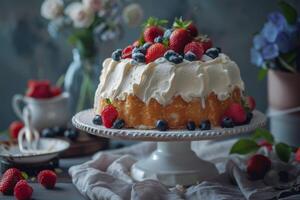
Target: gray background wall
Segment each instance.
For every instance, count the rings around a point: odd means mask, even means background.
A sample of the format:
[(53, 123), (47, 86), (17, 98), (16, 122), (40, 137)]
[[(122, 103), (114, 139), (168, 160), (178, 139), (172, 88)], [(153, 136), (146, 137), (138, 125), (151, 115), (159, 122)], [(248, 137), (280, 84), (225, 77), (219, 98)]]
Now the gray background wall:
[[(24, 93), (27, 80), (31, 78), (45, 78), (55, 81), (66, 69), (71, 59), (71, 47), (64, 40), (56, 41), (50, 38), (47, 32), (45, 21), (41, 18), (39, 11), (42, 0), (0, 0), (0, 113), (0, 130), (4, 129), (8, 126), (10, 122), (16, 118), (11, 108), (11, 100), (13, 95), (17, 93)], [(253, 33), (260, 29), (266, 18), (267, 13), (278, 8), (275, 0), (191, 0), (139, 0), (145, 11), (145, 19), (149, 16), (154, 16), (171, 20), (176, 16), (182, 16), (193, 19), (198, 26), (200, 31), (209, 34), (216, 45), (221, 47), (230, 57), (238, 63), (249, 94), (256, 98), (259, 109), (265, 110), (267, 106), (266, 99), (266, 83), (257, 81), (257, 69), (249, 63), (249, 50), (251, 46)], [(130, 42), (139, 36), (139, 28), (125, 28), (125, 33), (123, 38), (119, 41), (111, 43), (112, 48), (123, 47)], [(99, 63), (104, 58), (109, 56), (112, 52), (101, 50)], [(290, 0), (290, 2), (299, 10), (300, 6), (300, 2), (296, 0)]]

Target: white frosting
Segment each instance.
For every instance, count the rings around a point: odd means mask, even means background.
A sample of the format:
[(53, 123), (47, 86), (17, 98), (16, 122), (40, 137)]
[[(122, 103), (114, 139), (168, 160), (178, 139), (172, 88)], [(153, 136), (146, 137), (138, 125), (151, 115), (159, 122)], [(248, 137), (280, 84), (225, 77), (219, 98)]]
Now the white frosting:
[(100, 77), (100, 83), (97, 89), (95, 97), (95, 107), (99, 102), (99, 98), (107, 98), (112, 99), (125, 100), (128, 95), (135, 95), (145, 103), (149, 103), (151, 98), (157, 100), (160, 104), (165, 105), (171, 102), (172, 98), (179, 95), (188, 102), (195, 98), (204, 98), (213, 92), (217, 95), (220, 100), (225, 100), (230, 94), (233, 89), (237, 87), (244, 91), (244, 84), (240, 76), (239, 68), (236, 63), (231, 60), (224, 54), (220, 54), (217, 58), (203, 62), (204, 61), (195, 61), (191, 62), (186, 60), (179, 64), (172, 63), (161, 57), (155, 61), (148, 64), (141, 64), (133, 65), (130, 59), (124, 59), (118, 62), (110, 58), (106, 59), (103, 63), (102, 73)]

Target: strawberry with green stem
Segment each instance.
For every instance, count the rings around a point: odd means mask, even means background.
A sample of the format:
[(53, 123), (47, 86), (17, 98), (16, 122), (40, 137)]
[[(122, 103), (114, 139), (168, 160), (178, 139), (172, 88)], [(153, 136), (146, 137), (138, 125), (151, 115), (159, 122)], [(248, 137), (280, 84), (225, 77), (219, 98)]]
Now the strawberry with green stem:
[(169, 22), (166, 20), (159, 20), (158, 18), (150, 17), (144, 25), (145, 29), (144, 27), (143, 37), (146, 43), (147, 42), (154, 43), (154, 39), (159, 36), (163, 36), (164, 32), (164, 30), (163, 26), (167, 24)]

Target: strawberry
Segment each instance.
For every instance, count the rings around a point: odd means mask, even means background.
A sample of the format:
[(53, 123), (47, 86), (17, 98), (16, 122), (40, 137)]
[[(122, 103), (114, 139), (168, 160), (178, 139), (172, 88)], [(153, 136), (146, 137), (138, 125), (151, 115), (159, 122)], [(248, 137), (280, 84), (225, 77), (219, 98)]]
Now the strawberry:
[(259, 141), (258, 145), (261, 147), (266, 147), (269, 152), (271, 152), (273, 148), (271, 143), (265, 140), (261, 140), (263, 141)]
[(25, 181), (27, 180), (21, 180), (15, 185), (14, 190), (14, 195), (17, 200), (30, 200), (33, 192), (33, 188)]
[(232, 103), (227, 109), (224, 114), (224, 116), (228, 117), (232, 119), (234, 123), (239, 124), (241, 124), (245, 122), (247, 117), (246, 114), (245, 110), (244, 110), (243, 106), (238, 103)]
[(212, 40), (209, 38), (204, 39), (206, 40), (201, 41), (202, 45), (204, 49), (204, 51), (208, 50), (208, 49), (212, 48), (213, 44), (212, 45)]
[(11, 168), (7, 170), (6, 170), (2, 177), (0, 184), (0, 191), (5, 195), (11, 195), (13, 192), (13, 190), (18, 181), (20, 181), (22, 178), (21, 172), (17, 169), (15, 168)]
[(131, 45), (127, 46), (124, 50), (123, 48), (122, 55), (122, 59), (131, 58), (132, 54), (132, 51), (134, 47), (133, 45)]
[(196, 26), (192, 23), (190, 23), (187, 28), (187, 29), (192, 37), (196, 37), (198, 35), (198, 31)]
[(169, 41), (169, 46), (171, 50), (173, 50), (178, 53), (182, 53), (186, 44), (189, 43), (192, 39), (189, 33), (186, 29), (180, 28), (176, 29), (175, 29), (170, 36)]
[(247, 172), (249, 176), (250, 179), (255, 180), (262, 179), (265, 175), (271, 168), (271, 163), (270, 159), (263, 155), (257, 154), (256, 154), (249, 159), (247, 163)]
[(45, 98), (50, 98), (51, 96), (50, 86), (50, 82), (46, 80), (47, 81), (41, 81), (31, 80), (29, 81), (28, 82), (28, 89), (26, 93), (26, 96), (34, 98), (44, 99)]
[(152, 45), (147, 49), (146, 56), (146, 63), (152, 62), (153, 61), (160, 57), (163, 57), (165, 52), (167, 51), (167, 49), (163, 44), (159, 43), (156, 43)]
[(147, 21), (145, 27), (143, 34), (143, 35), (145, 42), (147, 42), (154, 43), (154, 39), (159, 36), (163, 36), (164, 32), (164, 29), (160, 26), (162, 26), (168, 22), (165, 20), (160, 20), (156, 18), (150, 17)]
[(253, 111), (255, 109), (256, 105), (255, 99), (251, 96), (248, 96), (246, 99), (246, 103), (250, 110)]
[(138, 47), (140, 45), (140, 41), (138, 40), (137, 40), (133, 42), (132, 46), (134, 47)]
[(204, 50), (202, 44), (198, 42), (194, 41), (189, 43), (184, 47), (184, 52), (185, 54), (190, 51), (191, 52), (195, 54), (196, 55), (196, 59), (198, 60), (201, 59), (202, 55), (204, 54)]
[(11, 138), (16, 139), (18, 136), (19, 132), (24, 126), (24, 124), (20, 121), (15, 121), (11, 123), (9, 127), (9, 131)]
[(55, 186), (57, 178), (57, 175), (51, 170), (44, 170), (40, 172), (39, 171), (38, 178), (38, 182), (47, 189), (53, 189)]
[(117, 118), (118, 117), (118, 113), (116, 109), (113, 105), (110, 104), (106, 106), (101, 113), (102, 120), (103, 124), (106, 128), (111, 128), (114, 122)]
[(299, 162), (300, 162), (300, 148), (298, 148), (295, 154), (295, 160)]
[(61, 95), (62, 91), (62, 89), (61, 88), (56, 86), (52, 86), (50, 89), (51, 95), (51, 97), (55, 97)]

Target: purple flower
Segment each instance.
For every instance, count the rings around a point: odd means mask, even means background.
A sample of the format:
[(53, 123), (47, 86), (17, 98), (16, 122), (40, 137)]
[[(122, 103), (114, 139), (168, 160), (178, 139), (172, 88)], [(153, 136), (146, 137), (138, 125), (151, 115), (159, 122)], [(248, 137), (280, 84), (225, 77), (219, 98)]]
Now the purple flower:
[(266, 22), (264, 26), (261, 33), (266, 40), (271, 43), (275, 42), (277, 36), (279, 32), (279, 31), (275, 25), (271, 22)]
[(269, 44), (265, 46), (262, 50), (262, 55), (264, 59), (269, 60), (270, 60), (277, 57), (279, 54), (279, 50), (277, 45), (275, 44)]
[(267, 41), (261, 34), (257, 34), (253, 39), (253, 44), (255, 49), (259, 50), (264, 47), (267, 43)]
[(252, 48), (250, 53), (251, 55), (251, 63), (255, 65), (260, 67), (261, 66), (263, 65), (263, 58), (259, 51), (257, 49), (253, 48)]
[(274, 24), (277, 28), (280, 31), (284, 29), (287, 24), (287, 22), (285, 18), (280, 12), (276, 11), (271, 13), (270, 13), (268, 17), (268, 20)]

